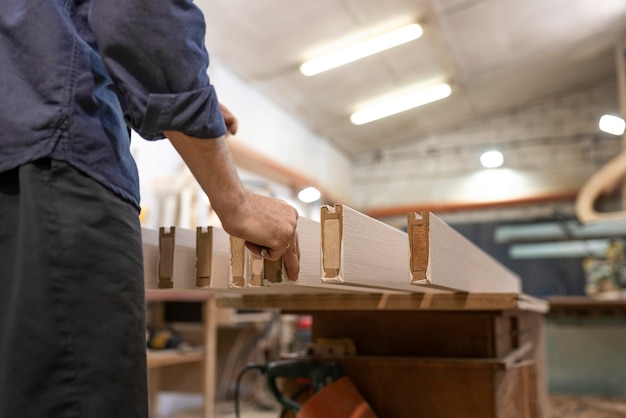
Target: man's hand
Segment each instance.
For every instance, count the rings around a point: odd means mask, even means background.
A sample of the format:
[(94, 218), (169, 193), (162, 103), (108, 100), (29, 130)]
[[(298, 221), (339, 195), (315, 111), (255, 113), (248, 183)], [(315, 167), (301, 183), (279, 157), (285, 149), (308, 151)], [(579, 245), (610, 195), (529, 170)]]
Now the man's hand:
[(242, 207), (243, 211), (248, 211), (249, 215), (241, 214), (235, 220), (227, 216), (222, 221), (225, 230), (230, 230), (232, 235), (240, 237), (246, 240), (246, 246), (251, 252), (271, 260), (278, 260), (282, 255), (288, 278), (296, 281), (299, 271), (300, 249), (296, 230), (298, 214), (295, 208), (280, 200), (249, 193), (247, 201)]
[(284, 202), (279, 200), (250, 193), (244, 189), (239, 178), (227, 147), (225, 137), (210, 139), (202, 139), (194, 138), (178, 132), (165, 132), (165, 133), (209, 198), (212, 206), (222, 223), (223, 229), (231, 235), (245, 240), (248, 250), (269, 259), (277, 261), (282, 255), (289, 280), (296, 280), (299, 272), (299, 247), (296, 231), (298, 213), (296, 209)]
[(238, 128), (238, 121), (236, 117), (232, 114), (233, 113), (220, 102), (220, 107), (224, 120), (227, 130), (231, 135), (236, 135)]

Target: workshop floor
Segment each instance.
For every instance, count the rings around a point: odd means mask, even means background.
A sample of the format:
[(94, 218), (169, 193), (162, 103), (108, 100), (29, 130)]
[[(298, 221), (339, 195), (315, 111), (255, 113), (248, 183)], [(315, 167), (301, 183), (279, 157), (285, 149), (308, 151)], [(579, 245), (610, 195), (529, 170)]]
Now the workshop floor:
[[(593, 396), (576, 396), (554, 395), (550, 397), (551, 405), (551, 418), (622, 418), (626, 417), (626, 399), (622, 398), (597, 397)], [(241, 418), (278, 418), (278, 411), (260, 411), (247, 407), (242, 409)], [(222, 404), (217, 406), (217, 413), (215, 418), (236, 418), (231, 404)], [(180, 412), (163, 418), (203, 418), (201, 410), (189, 410), (191, 411)]]

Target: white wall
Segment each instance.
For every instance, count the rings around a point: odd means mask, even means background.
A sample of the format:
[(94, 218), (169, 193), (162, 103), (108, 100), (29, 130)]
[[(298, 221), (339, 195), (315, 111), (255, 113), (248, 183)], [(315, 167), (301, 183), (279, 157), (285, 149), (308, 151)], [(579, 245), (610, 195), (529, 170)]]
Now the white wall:
[[(363, 209), (409, 205), (423, 206), (440, 204), (473, 203), (514, 200), (575, 191), (600, 167), (621, 149), (620, 138), (599, 132), (598, 121), (602, 114), (617, 112), (617, 88), (614, 80), (601, 80), (596, 84), (507, 111), (414, 139), (399, 146), (361, 155), (354, 162), (355, 203)], [(504, 154), (505, 162), (501, 169), (483, 170), (478, 159), (481, 153), (490, 149), (498, 149)]]
[[(296, 120), (221, 65), (217, 60), (213, 59), (210, 68), (210, 76), (220, 99), (239, 119), (239, 133), (228, 141), (238, 141), (255, 151), (305, 178), (309, 178), (322, 185), (334, 196), (338, 196), (345, 201), (350, 199), (352, 163), (327, 140), (314, 134)], [(162, 224), (188, 227), (216, 223), (205, 210), (208, 202), (168, 140), (147, 142), (134, 133), (131, 148), (139, 169), (142, 205), (145, 210), (145, 225), (153, 228)], [(257, 178), (254, 174), (240, 170), (240, 177), (254, 186), (248, 187), (256, 192), (273, 195), (294, 205), (302, 215), (315, 219), (319, 217), (319, 205), (306, 205), (298, 202), (291, 189), (283, 185)], [(185, 186), (189, 187), (194, 197), (192, 218), (181, 223), (180, 217), (168, 210), (168, 198), (179, 193)], [(265, 182), (271, 190), (271, 194), (254, 188), (260, 181)], [(170, 203), (180, 205), (180, 200), (172, 203), (170, 198)]]
[(315, 134), (260, 93), (223, 66), (219, 61), (213, 58), (211, 64), (210, 76), (221, 100), (240, 120), (239, 131), (231, 140), (240, 142), (269, 158), (303, 176), (313, 179), (323, 186), (331, 194), (345, 201), (349, 201), (352, 191), (352, 161), (342, 153), (328, 140)]

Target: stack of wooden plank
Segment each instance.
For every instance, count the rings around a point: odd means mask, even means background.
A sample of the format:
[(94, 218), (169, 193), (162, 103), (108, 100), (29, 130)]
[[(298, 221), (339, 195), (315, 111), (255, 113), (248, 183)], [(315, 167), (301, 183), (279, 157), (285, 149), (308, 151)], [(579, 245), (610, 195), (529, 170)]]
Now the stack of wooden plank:
[(430, 212), (409, 213), (407, 217), (407, 232), (392, 227), (344, 205), (322, 206), (319, 222), (303, 217), (299, 218), (297, 227), (301, 256), (300, 273), (297, 281), (288, 280), (282, 260), (274, 261), (263, 259), (247, 250), (242, 240), (232, 237), (219, 227), (199, 228), (195, 231), (181, 228), (143, 229), (146, 288), (209, 289), (218, 291), (277, 293), (339, 292), (406, 292), (429, 293), (455, 292), (496, 293), (517, 293), (521, 291), (519, 278)]

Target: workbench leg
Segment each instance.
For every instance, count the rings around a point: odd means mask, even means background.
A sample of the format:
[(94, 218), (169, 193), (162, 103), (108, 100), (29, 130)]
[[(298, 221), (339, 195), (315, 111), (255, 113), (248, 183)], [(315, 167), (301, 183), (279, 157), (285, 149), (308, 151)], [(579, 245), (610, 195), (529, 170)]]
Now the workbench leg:
[(159, 417), (158, 410), (159, 412), (159, 394), (160, 372), (159, 368), (148, 369), (148, 391), (149, 409), (149, 413), (151, 418), (155, 418)]
[(532, 356), (536, 366), (537, 388), (537, 399), (540, 418), (550, 418), (550, 408), (548, 392), (547, 371), (547, 360), (545, 342), (545, 321), (543, 315), (539, 314), (529, 314), (531, 323), (531, 329), (533, 330), (532, 341), (534, 341), (534, 346)]
[(215, 298), (212, 296), (203, 302), (203, 320), (205, 325), (204, 340), (205, 351), (204, 366), (204, 383), (203, 387), (204, 401), (204, 418), (214, 417), (216, 385), (217, 347), (217, 317), (218, 313)]

